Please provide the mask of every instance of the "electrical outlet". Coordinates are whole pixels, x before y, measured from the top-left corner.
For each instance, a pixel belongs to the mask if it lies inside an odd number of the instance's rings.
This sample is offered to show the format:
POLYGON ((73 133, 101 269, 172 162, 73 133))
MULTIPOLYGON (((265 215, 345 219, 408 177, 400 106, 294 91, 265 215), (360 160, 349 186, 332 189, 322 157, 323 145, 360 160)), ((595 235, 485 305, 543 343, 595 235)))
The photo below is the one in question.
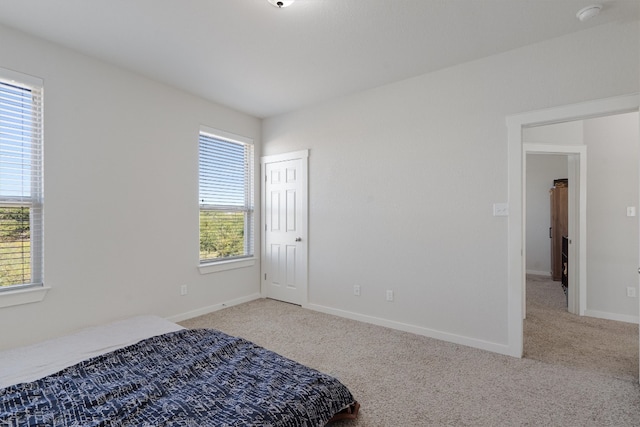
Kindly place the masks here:
POLYGON ((183 296, 187 295, 188 292, 187 285, 181 285, 180 290, 180 295, 183 296))
POLYGON ((387 290, 386 293, 386 301, 388 301, 390 302, 394 300, 394 297, 393 290, 387 290))
POLYGON ((354 285, 353 290, 353 294, 356 296, 360 296, 361 292, 361 290, 360 285, 354 285))
POLYGON ((636 297, 636 291, 635 287, 627 287, 627 296, 630 297, 636 297))

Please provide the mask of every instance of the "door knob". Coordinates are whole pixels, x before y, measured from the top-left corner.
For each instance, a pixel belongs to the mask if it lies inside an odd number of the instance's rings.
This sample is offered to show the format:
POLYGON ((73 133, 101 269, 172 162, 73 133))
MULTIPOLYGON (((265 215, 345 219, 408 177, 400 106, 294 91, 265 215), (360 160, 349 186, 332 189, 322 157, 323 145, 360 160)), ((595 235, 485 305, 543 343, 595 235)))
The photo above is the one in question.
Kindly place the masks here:
POLYGON ((301 242, 302 240, 302 238, 300 237, 298 237, 294 240, 297 242, 301 242))

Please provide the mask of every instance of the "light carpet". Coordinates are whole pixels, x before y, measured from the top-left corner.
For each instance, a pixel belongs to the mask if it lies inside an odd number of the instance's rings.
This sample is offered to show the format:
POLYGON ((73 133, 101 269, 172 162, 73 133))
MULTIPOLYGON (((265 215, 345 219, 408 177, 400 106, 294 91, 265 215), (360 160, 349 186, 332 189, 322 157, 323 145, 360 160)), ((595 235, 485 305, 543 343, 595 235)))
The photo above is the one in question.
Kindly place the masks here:
POLYGON ((230 334, 243 337, 292 359, 338 378, 347 386, 362 406, 357 420, 333 423, 334 427, 481 426, 640 426, 640 388, 636 380, 530 359, 519 359, 316 312, 293 305, 267 299, 253 301, 182 322, 187 328, 214 328, 230 334))
POLYGON ((524 324, 524 356, 528 358, 588 371, 604 373, 625 380, 638 381, 638 364, 639 358, 638 325, 622 322, 575 315, 568 312, 566 306, 566 299, 559 282, 552 281, 550 277, 531 275, 527 277, 527 312, 524 324))

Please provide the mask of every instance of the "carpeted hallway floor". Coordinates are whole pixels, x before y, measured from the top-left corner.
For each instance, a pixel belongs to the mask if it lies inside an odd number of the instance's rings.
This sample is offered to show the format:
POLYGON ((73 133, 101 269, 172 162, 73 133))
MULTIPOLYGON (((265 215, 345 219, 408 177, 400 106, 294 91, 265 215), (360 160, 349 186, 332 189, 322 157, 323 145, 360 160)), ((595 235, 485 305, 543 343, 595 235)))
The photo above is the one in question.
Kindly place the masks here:
POLYGON ((527 317, 524 323, 524 357, 556 365, 560 365, 592 372, 598 372, 625 380, 638 380, 639 343, 638 338, 638 325, 622 322, 579 316, 567 312, 566 299, 559 282, 555 282, 544 276, 528 275, 527 280, 527 317))

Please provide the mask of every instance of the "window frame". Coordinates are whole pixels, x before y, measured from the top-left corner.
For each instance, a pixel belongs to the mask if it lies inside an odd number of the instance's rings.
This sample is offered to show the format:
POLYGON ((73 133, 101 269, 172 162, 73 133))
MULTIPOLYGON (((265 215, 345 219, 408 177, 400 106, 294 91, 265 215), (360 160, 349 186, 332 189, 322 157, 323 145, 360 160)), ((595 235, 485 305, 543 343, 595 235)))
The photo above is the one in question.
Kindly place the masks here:
POLYGON ((256 258, 255 249, 256 222, 255 195, 255 147, 253 139, 221 130, 201 125, 198 135, 198 217, 198 248, 200 248, 200 215, 203 210, 220 212, 227 211, 224 205, 209 204, 203 209, 201 186, 202 186, 201 167, 202 155, 201 151, 202 135, 214 140, 241 145, 250 149, 249 155, 248 176, 245 175, 245 185, 244 204, 243 208, 233 207, 232 212, 245 212, 244 233, 244 247, 249 249, 249 253, 239 256, 201 259, 199 249, 198 262, 198 267, 201 274, 205 274, 239 268, 249 267, 255 265, 256 258))
POLYGON ((0 288, 0 308, 41 301, 45 296, 50 287, 44 285, 44 170, 43 166, 44 158, 43 145, 44 119, 44 83, 42 79, 22 73, 11 70, 0 68, 0 83, 31 91, 33 95, 32 116, 34 132, 32 134, 28 149, 37 151, 38 155, 29 158, 33 166, 30 169, 31 175, 29 179, 30 187, 29 194, 18 195, 0 192, 0 207, 28 207, 30 212, 30 233, 29 237, 30 273, 30 283, 6 285, 0 288))

